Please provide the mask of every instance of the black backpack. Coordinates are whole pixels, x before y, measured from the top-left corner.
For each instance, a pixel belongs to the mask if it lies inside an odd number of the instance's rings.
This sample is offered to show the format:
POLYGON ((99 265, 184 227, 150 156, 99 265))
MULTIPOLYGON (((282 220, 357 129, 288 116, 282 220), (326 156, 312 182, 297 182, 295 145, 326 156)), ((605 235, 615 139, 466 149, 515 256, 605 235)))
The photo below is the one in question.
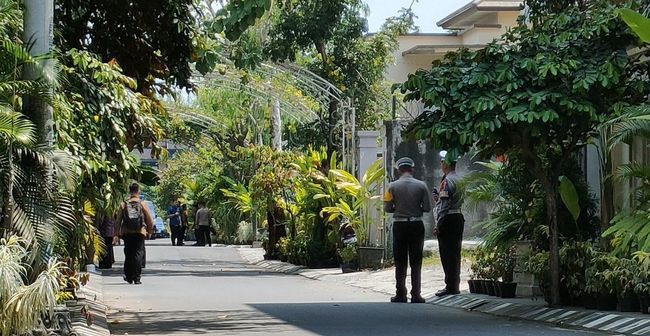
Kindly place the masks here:
POLYGON ((125 215, 123 221, 125 226, 128 231, 139 231, 144 225, 144 217, 142 207, 142 203, 138 200, 133 200, 126 203, 125 211, 125 215))

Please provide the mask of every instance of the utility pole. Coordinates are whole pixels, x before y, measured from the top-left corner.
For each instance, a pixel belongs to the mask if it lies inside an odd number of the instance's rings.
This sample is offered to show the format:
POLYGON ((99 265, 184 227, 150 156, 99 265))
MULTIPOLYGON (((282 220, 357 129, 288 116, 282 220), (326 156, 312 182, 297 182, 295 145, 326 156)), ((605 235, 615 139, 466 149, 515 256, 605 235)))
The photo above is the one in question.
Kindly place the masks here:
MULTIPOLYGON (((23 28, 23 40, 25 45, 29 46, 29 52, 31 56, 36 57, 48 54, 52 51, 53 39, 53 28, 54 6, 53 0, 24 0, 25 6, 23 28)), ((24 112, 37 127, 39 141, 49 146, 53 146, 53 114, 52 107, 45 101, 41 100, 36 97, 27 97, 24 112)), ((46 76, 55 76, 52 72, 52 65, 50 60, 46 60, 41 63, 41 70, 31 67, 26 67, 23 72, 23 78, 30 80, 34 80, 39 79, 48 81, 52 80, 46 76)))

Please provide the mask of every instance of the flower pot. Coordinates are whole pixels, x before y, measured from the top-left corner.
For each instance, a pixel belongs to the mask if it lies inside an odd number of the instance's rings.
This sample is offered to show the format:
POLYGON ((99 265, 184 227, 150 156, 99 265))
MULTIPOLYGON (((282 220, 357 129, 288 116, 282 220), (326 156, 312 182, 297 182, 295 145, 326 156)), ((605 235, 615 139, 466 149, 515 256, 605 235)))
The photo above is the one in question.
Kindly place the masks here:
POLYGON ((618 301, 617 296, 616 294, 604 293, 599 293, 598 296, 597 309, 603 311, 609 311, 616 310, 618 301))
POLYGON ((467 280, 470 293, 474 294, 477 293, 476 284, 477 284, 477 280, 467 280))
POLYGON ((475 288, 476 294, 486 294, 485 290, 484 285, 485 280, 475 280, 475 288))
POLYGON ((384 254, 384 249, 376 247, 359 247, 358 250, 359 264, 360 268, 365 269, 378 269, 382 267, 383 258, 384 254))
POLYGON ((649 295, 645 294, 647 295, 639 295, 639 304, 641 313, 646 314, 650 314, 650 295, 649 295))
POLYGON ((592 293, 588 293, 584 292, 582 297, 582 301, 584 308, 589 309, 597 309, 598 305, 598 295, 592 293))
POLYGON ((355 263, 342 263, 341 266, 342 273, 348 273, 357 272, 358 270, 358 265, 355 263))
POLYGON ((516 297, 516 295, 517 283, 513 282, 498 282, 499 291, 500 297, 505 298, 512 298, 516 297))
POLYGON ((501 297, 501 289, 499 285, 502 282, 498 281, 494 281, 493 284, 495 291, 495 296, 500 297, 501 297))
POLYGON ((639 312, 640 310, 639 300, 637 295, 633 293, 629 293, 618 297, 617 310, 621 312, 639 312))
POLYGON ((488 280, 485 283, 486 291, 488 295, 492 296, 496 296, 496 292, 494 284, 494 281, 488 280))

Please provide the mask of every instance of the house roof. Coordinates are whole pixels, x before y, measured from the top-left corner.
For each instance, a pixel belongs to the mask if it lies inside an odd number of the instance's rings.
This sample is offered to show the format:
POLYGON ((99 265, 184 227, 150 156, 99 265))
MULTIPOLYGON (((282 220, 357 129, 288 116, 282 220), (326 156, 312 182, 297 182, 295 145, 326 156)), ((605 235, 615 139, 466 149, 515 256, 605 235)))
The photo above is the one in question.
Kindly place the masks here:
POLYGON ((460 44, 440 45, 417 45, 407 50, 402 52, 402 56, 413 55, 427 55, 444 54, 451 51, 463 48, 474 49, 483 49, 486 45, 482 44, 466 45, 459 43, 460 44))
POLYGON ((520 11, 523 7, 523 1, 495 0, 473 0, 473 1, 455 11, 441 20, 437 22, 437 25, 446 29, 462 29, 471 26, 475 24, 487 15, 499 12, 520 11))

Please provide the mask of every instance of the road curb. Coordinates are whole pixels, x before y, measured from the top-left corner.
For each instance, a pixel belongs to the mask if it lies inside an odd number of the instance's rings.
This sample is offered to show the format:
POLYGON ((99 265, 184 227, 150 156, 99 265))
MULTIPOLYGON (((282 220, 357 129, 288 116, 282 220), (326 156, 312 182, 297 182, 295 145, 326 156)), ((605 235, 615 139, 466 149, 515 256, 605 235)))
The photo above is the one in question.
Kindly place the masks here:
POLYGON ((77 300, 72 300, 65 303, 69 309, 73 330, 80 336, 106 336, 110 335, 107 319, 107 307, 104 303, 103 286, 103 278, 100 272, 89 272, 90 278, 88 283, 77 291, 77 300), (89 325, 87 315, 81 314, 84 310, 90 314, 92 323, 89 325))
MULTIPOLYGON (((437 305, 496 316, 544 323, 558 326, 618 334, 640 336, 650 335, 650 315, 643 315, 636 313, 605 312, 581 309, 576 307, 558 308, 546 308, 541 301, 537 303, 522 299, 525 303, 514 302, 484 295, 470 294, 453 295, 439 298, 431 293, 424 296, 428 304, 437 305)), ((275 260, 264 260, 259 253, 250 249, 239 249, 240 255, 246 262, 279 273, 298 275, 315 280, 319 280, 328 275, 340 274, 340 270, 314 270, 275 260)), ((354 287, 367 289, 389 295, 393 294, 391 293, 371 287, 363 287, 352 284, 347 284, 354 287)))
POLYGON ((607 332, 615 334, 636 335, 650 335, 650 316, 633 313, 605 312, 601 311, 586 310, 577 307, 553 308, 546 307, 540 304, 531 304, 508 302, 498 299, 493 299, 484 295, 466 294, 431 299, 428 303, 480 312, 496 316, 520 319, 588 330, 607 332))

